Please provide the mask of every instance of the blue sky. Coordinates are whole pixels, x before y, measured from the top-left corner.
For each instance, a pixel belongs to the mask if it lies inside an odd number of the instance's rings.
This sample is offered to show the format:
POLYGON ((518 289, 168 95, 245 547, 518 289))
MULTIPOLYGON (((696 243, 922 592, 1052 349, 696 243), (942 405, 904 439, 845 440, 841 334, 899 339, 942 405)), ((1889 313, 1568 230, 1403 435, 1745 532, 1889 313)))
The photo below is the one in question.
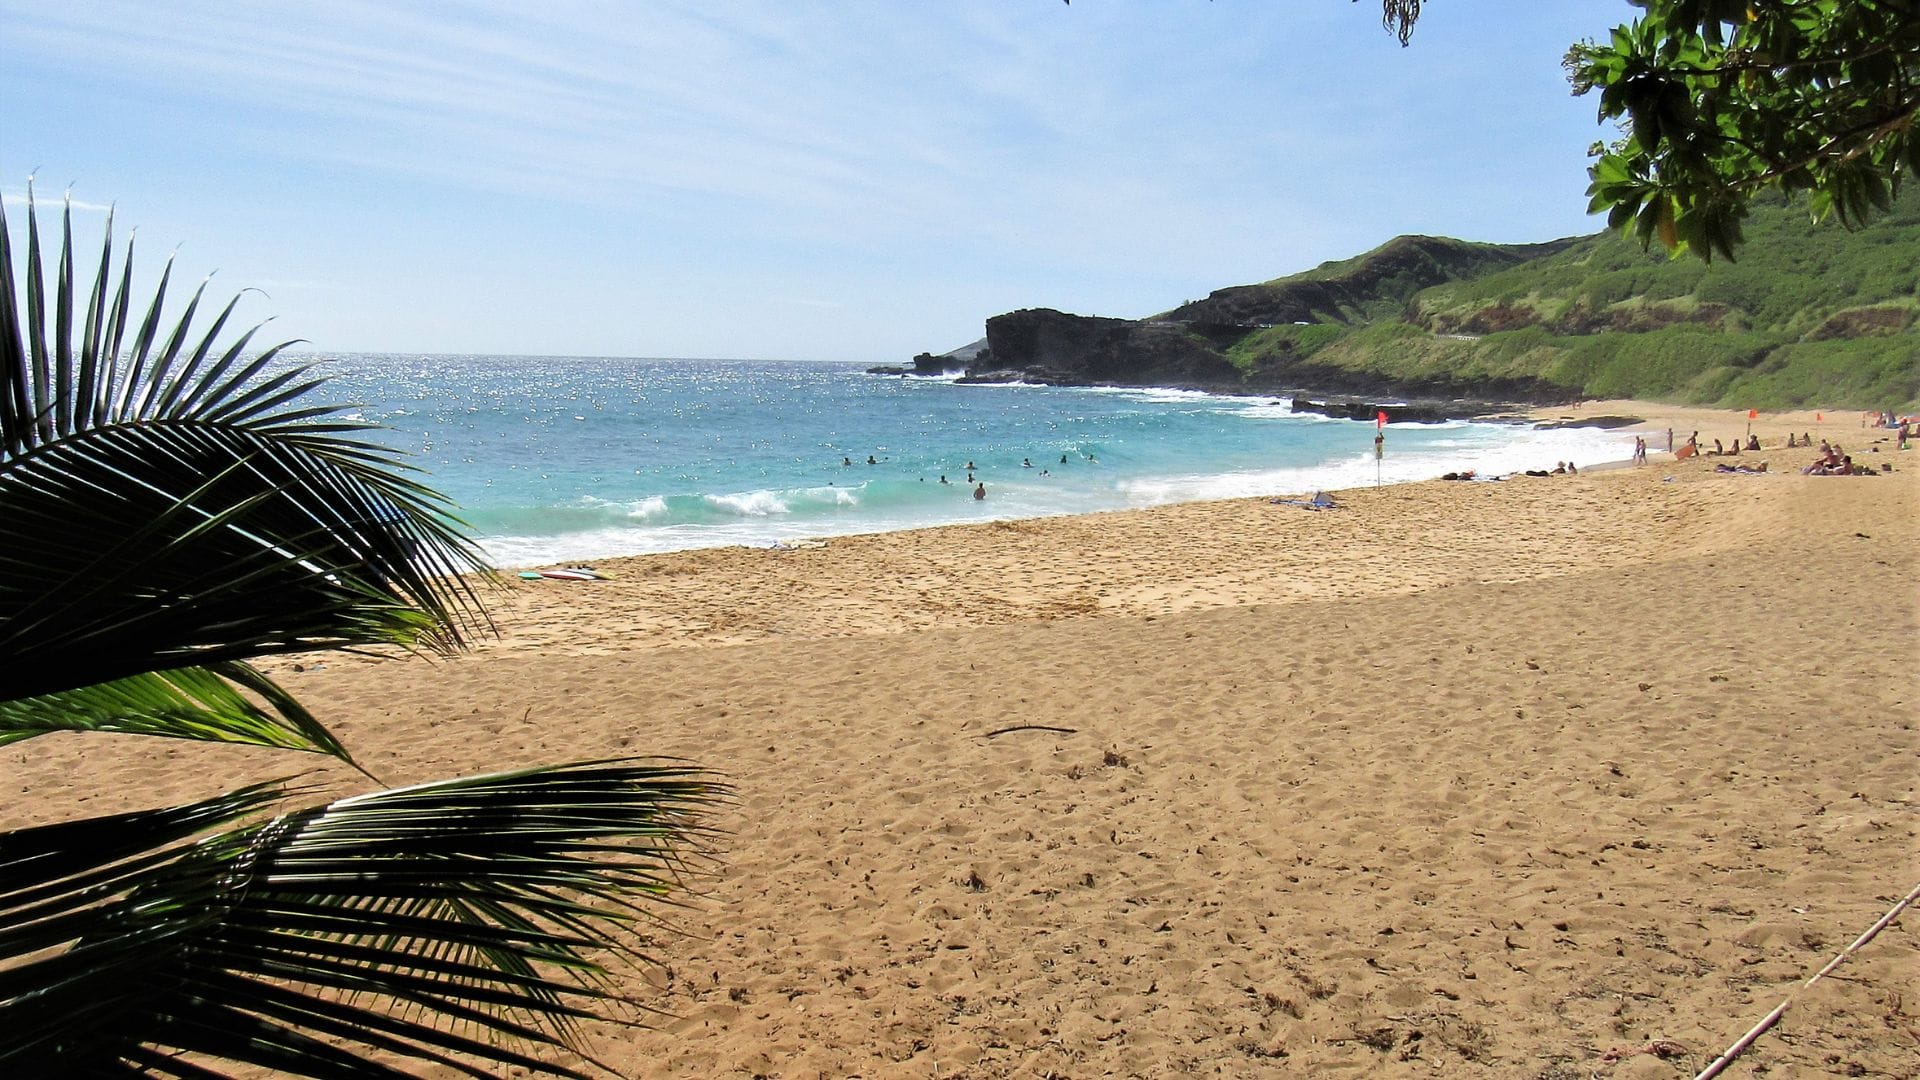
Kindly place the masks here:
POLYGON ((1408 49, 1381 28, 1376 0, 1079 0, 764 2, 323 3, 0 2, 0 194, 17 229, 27 175, 49 205, 71 186, 80 233, 96 237, 103 204, 115 204, 118 234, 135 225, 144 272, 177 252, 177 281, 216 272, 214 294, 254 287, 241 312, 325 350, 841 359, 891 363, 979 338, 985 317, 1024 306, 1138 318, 1227 285, 1268 279, 1361 252, 1403 232, 1518 243, 1599 230, 1585 213, 1586 147, 1602 137, 1593 100, 1571 98, 1558 62, 1571 41, 1601 36, 1634 13, 1625 2, 1432 0, 1408 49))

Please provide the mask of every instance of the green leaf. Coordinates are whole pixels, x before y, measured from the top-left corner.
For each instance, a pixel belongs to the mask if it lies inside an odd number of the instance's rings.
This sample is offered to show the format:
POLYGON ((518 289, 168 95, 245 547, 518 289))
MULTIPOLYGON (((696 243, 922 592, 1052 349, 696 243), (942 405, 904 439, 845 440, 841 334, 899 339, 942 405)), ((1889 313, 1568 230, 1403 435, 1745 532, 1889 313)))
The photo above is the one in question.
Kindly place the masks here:
POLYGON ((0 703, 0 746, 54 731, 94 731, 249 744, 323 753, 351 762, 347 750, 294 699, 255 669, 237 662, 210 668, 184 668, 136 675, 106 683, 0 703), (269 704, 272 712, 257 705, 240 690, 248 690, 269 704))
POLYGON ((375 1049, 454 1065, 488 1076, 478 1061, 580 1076, 527 1055, 518 1045, 580 1048, 577 1022, 612 1005, 646 1008, 616 996, 607 981, 615 966, 646 965, 645 933, 661 925, 637 900, 675 896, 704 857, 707 812, 728 793, 700 770, 673 763, 610 761, 517 771, 357 796, 180 844, 189 828, 239 823, 273 794, 262 787, 176 809, 0 836, 0 1073, 82 1075, 142 1063, 158 1075, 191 1076, 208 1057, 296 1075, 333 1075, 375 1049))

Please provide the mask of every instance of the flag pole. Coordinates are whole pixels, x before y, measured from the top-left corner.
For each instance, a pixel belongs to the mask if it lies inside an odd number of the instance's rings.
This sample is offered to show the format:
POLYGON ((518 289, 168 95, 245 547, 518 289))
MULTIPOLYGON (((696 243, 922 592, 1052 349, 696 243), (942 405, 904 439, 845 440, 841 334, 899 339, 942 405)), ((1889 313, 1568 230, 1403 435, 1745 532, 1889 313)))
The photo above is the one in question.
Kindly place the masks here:
POLYGON ((1381 486, 1384 451, 1384 427, 1388 420, 1388 414, 1383 410, 1377 410, 1376 419, 1376 436, 1374 443, 1376 462, 1376 487, 1381 486))

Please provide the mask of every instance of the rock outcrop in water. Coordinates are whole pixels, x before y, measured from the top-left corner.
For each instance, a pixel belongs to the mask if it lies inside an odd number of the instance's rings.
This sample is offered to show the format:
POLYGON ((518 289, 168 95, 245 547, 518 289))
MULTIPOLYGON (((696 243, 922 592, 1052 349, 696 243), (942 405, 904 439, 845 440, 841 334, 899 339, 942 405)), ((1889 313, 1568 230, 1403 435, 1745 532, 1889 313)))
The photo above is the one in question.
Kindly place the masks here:
POLYGON ((1184 324, 1165 321, 1141 321, 1073 315, 1049 309, 1029 309, 996 316, 987 321, 987 351, 969 367, 965 381, 1020 381, 1070 385, 1141 385, 1214 388, 1241 382, 1239 372, 1208 342, 1195 336, 1184 324))

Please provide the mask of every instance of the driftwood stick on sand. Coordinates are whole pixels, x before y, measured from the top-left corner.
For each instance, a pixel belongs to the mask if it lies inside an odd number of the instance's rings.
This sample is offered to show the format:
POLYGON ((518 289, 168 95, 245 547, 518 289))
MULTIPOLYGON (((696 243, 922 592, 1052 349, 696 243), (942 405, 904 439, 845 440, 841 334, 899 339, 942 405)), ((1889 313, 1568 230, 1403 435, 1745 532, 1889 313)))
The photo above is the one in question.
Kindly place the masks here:
POLYGON ((1076 734, 1078 729, 1040 724, 1020 724, 999 729, 986 733, 983 737, 990 738, 1009 733, 1029 730, 1050 731, 1065 734, 1076 734))
POLYGON ((1917 885, 1872 926, 1779 1004, 1765 1017, 1725 1051, 1722 1055, 1696 1076, 1695 1080, 1709 1080, 1717 1076, 1756 1040, 1782 1018, 1799 994, 1830 973, 1874 937, 1920 896, 1920 885, 1917 885))

